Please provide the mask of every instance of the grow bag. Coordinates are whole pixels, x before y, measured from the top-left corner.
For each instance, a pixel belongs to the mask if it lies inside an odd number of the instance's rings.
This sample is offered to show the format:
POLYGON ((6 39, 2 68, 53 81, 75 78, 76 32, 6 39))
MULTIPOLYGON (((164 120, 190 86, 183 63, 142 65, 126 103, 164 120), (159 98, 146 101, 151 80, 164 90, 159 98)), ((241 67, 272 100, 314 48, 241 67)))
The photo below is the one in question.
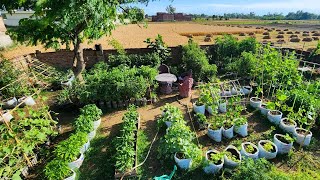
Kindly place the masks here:
POLYGON ((259 108, 261 114, 265 116, 267 116, 267 115, 270 110, 266 108, 266 104, 262 103, 260 107, 259 108))
POLYGON ((205 114, 205 105, 199 106, 198 106, 195 104, 193 104, 193 108, 195 113, 205 114))
POLYGON ((168 129, 169 128, 170 128, 172 124, 173 123, 169 121, 165 121, 165 123, 168 129))
POLYGON ((282 118, 282 114, 283 116, 282 112, 281 112, 277 110, 271 110, 267 113, 267 117, 270 122, 274 124, 279 125, 282 118), (277 114, 274 114, 275 113, 277 114))
POLYGON ((233 138, 234 134, 233 135, 234 127, 233 125, 232 127, 228 129, 224 129, 224 127, 222 127, 222 132, 223 136, 227 138, 228 139, 229 139, 233 138))
POLYGON ((76 179, 76 175, 75 171, 71 170, 73 172, 72 176, 66 178, 63 180, 75 180, 76 179))
POLYGON ((179 159, 176 155, 178 154, 176 153, 175 152, 174 159, 177 164, 179 168, 180 166, 180 168, 185 170, 190 168, 192 164, 192 159, 179 159))
POLYGON ((216 130, 214 130, 210 129, 210 127, 211 125, 208 126, 208 131, 207 133, 210 138, 216 142, 221 142, 222 138, 222 126, 220 129, 216 130))
MULTIPOLYGON (((207 106, 209 107, 206 107, 206 109, 210 115, 213 115, 214 114, 213 110, 211 106, 207 106)), ((219 110, 219 109, 220 108, 216 109, 219 110)))
POLYGON ((259 157, 261 158, 270 159, 274 159, 277 155, 278 149, 276 145, 272 142, 268 140, 260 140, 258 144, 259 153, 259 157), (266 151, 264 147, 263 148, 263 143, 271 143, 273 145, 274 149, 275 152, 272 152, 266 151))
POLYGON ((11 109, 17 106, 18 102, 19 101, 15 98, 17 97, 12 97, 14 98, 7 99, 3 101, 3 107, 2 105, 3 109, 11 109))
POLYGON ((312 132, 302 128, 295 128, 294 135, 295 139, 296 137, 296 142, 301 145, 304 146, 308 146, 310 144, 312 136, 312 132), (308 132, 308 134, 307 135, 299 133, 299 131, 308 132))
POLYGON ((75 168, 80 168, 84 160, 84 155, 85 154, 81 153, 80 157, 76 160, 72 162, 68 163, 68 167, 73 170, 77 169, 75 168))
POLYGON ((101 123, 101 118, 98 120, 93 122, 94 130, 97 130, 101 123))
POLYGON ((251 94, 251 93, 253 89, 251 86, 243 86, 241 90, 243 93, 244 94, 246 95, 251 94))
MULTIPOLYGON (((215 165, 217 164, 211 163, 209 163, 209 165, 205 167, 204 168, 204 172, 208 174, 214 174, 218 172, 223 168, 224 162, 224 158, 221 159, 221 164, 215 165)), ((211 153, 219 153, 218 151, 214 150, 210 150, 206 152, 206 160, 209 161, 208 155, 211 153)))
POLYGON ((293 123, 292 125, 285 124, 285 122, 287 119, 288 118, 283 118, 282 120, 281 118, 280 124, 280 128, 286 132, 293 134, 294 134, 295 130, 296 126, 297 128, 297 123, 295 121, 291 120, 293 123))
POLYGON ((2 118, 0 115, 0 122, 5 122, 3 121, 7 122, 10 122, 11 120, 12 118, 13 120, 13 116, 9 113, 11 112, 5 111, 4 112, 2 115, 2 118))
POLYGON ((274 137, 274 144, 277 146, 278 150, 278 154, 285 154, 289 153, 293 145, 293 142, 289 143, 283 142, 279 139, 280 137, 284 138, 284 135, 279 134, 275 134, 274 137))
POLYGON ((226 113, 227 111, 227 104, 225 101, 224 103, 220 103, 218 107, 218 110, 222 113, 226 113))
POLYGON ((89 140, 81 147, 80 152, 80 153, 84 153, 89 149, 90 145, 90 141, 89 140))
POLYGON ((88 135, 88 138, 90 142, 95 136, 96 134, 96 131, 95 130, 91 131, 88 135))
POLYGON ((231 145, 229 145, 225 150, 225 151, 230 150, 235 152, 233 153, 236 153, 238 155, 240 162, 236 162, 230 159, 225 155, 224 156, 224 166, 228 167, 229 168, 234 168, 238 166, 240 164, 241 160, 241 154, 235 146, 231 145))
POLYGON ((32 106, 36 104, 35 100, 30 96, 25 96, 23 97, 18 99, 18 104, 22 103, 21 104, 20 106, 22 107, 27 106, 32 106))
POLYGON ((261 106, 262 102, 262 100, 261 99, 256 97, 252 97, 251 99, 250 97, 250 106, 254 108, 259 108, 261 106))
POLYGON ((243 137, 244 137, 248 135, 247 126, 248 128, 248 123, 245 124, 238 127, 236 125, 234 128, 234 132, 238 134, 243 137))
POLYGON ((246 143, 242 143, 241 146, 241 151, 240 151, 242 156, 249 158, 256 159, 260 158, 259 157, 259 150, 257 146, 250 142, 244 142, 246 143), (245 145, 252 145, 253 147, 253 148, 257 151, 253 153, 255 154, 253 154, 246 152, 245 147, 245 145))

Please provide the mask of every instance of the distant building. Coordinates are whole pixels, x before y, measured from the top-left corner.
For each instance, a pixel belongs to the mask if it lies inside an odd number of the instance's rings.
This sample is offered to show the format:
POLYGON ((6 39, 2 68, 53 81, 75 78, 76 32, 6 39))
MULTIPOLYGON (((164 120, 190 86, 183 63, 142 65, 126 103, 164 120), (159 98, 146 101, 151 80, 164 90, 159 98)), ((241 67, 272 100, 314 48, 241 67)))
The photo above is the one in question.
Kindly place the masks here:
POLYGON ((156 16, 152 16, 152 20, 153 22, 157 22, 174 21, 190 21, 192 20, 192 16, 183 14, 184 13, 177 13, 171 14, 162 12, 158 12, 156 16))

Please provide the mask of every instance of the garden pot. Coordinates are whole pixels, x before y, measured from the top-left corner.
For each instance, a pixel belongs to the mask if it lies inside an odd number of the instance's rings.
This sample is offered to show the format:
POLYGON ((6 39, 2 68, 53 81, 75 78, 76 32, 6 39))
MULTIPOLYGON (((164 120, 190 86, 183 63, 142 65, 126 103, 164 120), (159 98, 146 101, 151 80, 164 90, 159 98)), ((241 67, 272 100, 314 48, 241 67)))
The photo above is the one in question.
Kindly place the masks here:
POLYGON ((262 100, 259 98, 255 97, 251 97, 250 100, 250 106, 254 108, 255 108, 255 109, 260 107, 262 103, 262 100))
POLYGON ((293 145, 293 142, 289 142, 284 139, 284 135, 279 134, 275 134, 274 137, 274 144, 277 146, 278 150, 278 154, 288 154, 290 151, 293 145))
POLYGON ((25 96, 23 97, 18 99, 18 104, 23 103, 19 106, 23 107, 26 106, 32 106, 36 104, 35 100, 30 96, 25 96))
POLYGON ((259 154, 259 158, 272 159, 273 159, 277 156, 278 150, 277 146, 272 142, 268 140, 260 140, 258 144, 259 154), (266 150, 265 149, 263 145, 266 143, 271 143, 273 146, 273 150, 274 151, 270 152, 266 150))
POLYGON ((222 126, 220 129, 216 130, 214 130, 210 129, 210 127, 211 125, 208 126, 208 131, 207 133, 210 138, 216 142, 221 142, 222 138, 222 126))
POLYGON ((84 153, 89 149, 90 145, 90 141, 89 140, 81 147, 80 152, 81 153, 83 154, 84 153))
POLYGON ((248 128, 248 123, 245 124, 238 127, 236 125, 234 128, 234 132, 238 134, 243 137, 246 137, 248 135, 247 126, 248 128))
POLYGON ((73 170, 80 168, 84 160, 84 155, 85 154, 81 153, 80 157, 76 160, 72 162, 68 163, 68 167, 73 170))
POLYGON ((197 106, 195 102, 193 105, 193 109, 195 113, 205 114, 205 105, 197 106))
POLYGON ((18 103, 18 99, 17 101, 16 97, 12 97, 14 98, 10 98, 3 101, 3 107, 2 105, 3 109, 11 109, 16 107, 18 103))
POLYGON ((294 134, 295 130, 296 126, 297 128, 297 123, 294 121, 293 120, 289 121, 288 118, 283 118, 282 120, 281 118, 280 124, 280 128, 284 131, 289 133, 294 134))
POLYGON ((243 94, 246 95, 251 94, 251 93, 253 89, 251 86, 243 86, 241 90, 242 90, 243 94))
MULTIPOLYGON (((213 115, 214 113, 214 111, 211 106, 207 106, 206 109, 210 115, 213 115)), ((218 111, 218 109, 215 110, 218 111)))
POLYGON ((5 122, 3 121, 7 122, 10 122, 12 118, 13 119, 14 118, 11 114, 10 112, 5 110, 4 112, 3 110, 2 118, 0 115, 0 122, 5 122))
POLYGON ((224 156, 224 166, 228 168, 233 168, 237 167, 240 163, 241 161, 241 154, 235 146, 231 145, 230 145, 224 150, 232 153, 232 155, 235 155, 240 161, 240 162, 236 162, 230 159, 225 155, 224 156))
POLYGON ((265 104, 263 102, 259 108, 260 111, 262 115, 267 116, 267 115, 270 110, 270 109, 265 108, 268 106, 265 104))
POLYGON ((232 92, 230 91, 223 91, 222 93, 221 91, 221 96, 231 96, 232 94, 232 92))
POLYGON ((186 170, 190 168, 192 164, 192 159, 185 159, 177 156, 177 152, 176 154, 175 152, 174 159, 177 164, 181 169, 186 170))
POLYGON ((294 135, 295 139, 296 137, 296 142, 301 145, 304 146, 309 146, 309 145, 311 141, 312 136, 312 132, 302 128, 295 128, 294 135))
MULTIPOLYGON (((204 172, 208 174, 215 174, 220 171, 223 167, 224 163, 224 158, 222 158, 219 164, 209 163, 209 165, 205 167, 204 168, 204 172)), ((206 160, 209 161, 210 154, 213 153, 215 154, 220 153, 218 151, 214 150, 210 150, 206 152, 206 160)))
POLYGON ((94 130, 88 134, 88 138, 90 142, 95 136, 96 134, 96 131, 94 130))
POLYGON ((218 107, 218 110, 222 113, 226 113, 227 111, 227 102, 223 102, 225 103, 220 103, 218 107))
POLYGON ((282 112, 281 112, 277 110, 271 110, 267 113, 267 117, 270 122, 275 124, 278 125, 279 125, 282 118, 282 114, 283 116, 282 112))
POLYGON ((114 109, 118 108, 118 106, 117 101, 112 101, 112 106, 114 109))
POLYGON ((231 127, 227 129, 226 130, 223 126, 222 129, 222 133, 225 138, 229 139, 233 138, 234 134, 233 135, 234 130, 234 126, 231 127))
POLYGON ((75 171, 71 170, 72 171, 72 175, 64 179, 65 180, 75 180, 76 179, 76 175, 75 171))
POLYGON ((250 142, 244 142, 246 143, 242 143, 241 146, 241 155, 248 158, 257 159, 259 158, 259 150, 257 146, 250 142), (245 148, 246 148, 247 145, 252 145, 254 149, 254 152, 252 153, 247 152, 245 148))
POLYGON ((101 123, 101 118, 98 120, 93 122, 94 130, 97 130, 101 123))
POLYGON ((240 88, 234 88, 234 86, 231 90, 231 94, 234 95, 243 94, 242 89, 240 88))

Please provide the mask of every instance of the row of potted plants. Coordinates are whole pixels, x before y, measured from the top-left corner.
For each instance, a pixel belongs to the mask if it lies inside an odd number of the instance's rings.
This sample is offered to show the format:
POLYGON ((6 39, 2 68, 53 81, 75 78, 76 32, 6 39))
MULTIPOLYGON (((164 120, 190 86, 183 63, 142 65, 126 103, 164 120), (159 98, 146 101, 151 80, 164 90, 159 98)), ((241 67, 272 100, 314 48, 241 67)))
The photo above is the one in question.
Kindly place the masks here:
POLYGON ((272 123, 278 126, 284 131, 291 134, 295 137, 297 143, 303 146, 307 146, 310 144, 312 136, 312 132, 311 131, 297 126, 297 122, 290 118, 283 118, 283 114, 281 111, 277 110, 270 110, 273 109, 277 109, 274 107, 278 107, 282 106, 282 102, 284 101, 286 97, 282 96, 278 96, 277 99, 280 100, 275 103, 270 103, 264 104, 260 98, 258 98, 254 97, 250 99, 250 105, 254 108, 259 109, 262 115, 267 116, 267 119, 272 123))
POLYGON ((49 180, 60 179, 70 180, 74 180, 76 176, 75 169, 80 168, 85 158, 84 153, 89 149, 90 145, 90 141, 95 137, 96 131, 99 126, 101 122, 101 118, 102 112, 96 105, 91 104, 87 105, 80 109, 80 113, 79 117, 75 119, 74 125, 75 133, 71 135, 68 139, 61 142, 57 145, 53 153, 55 158, 47 164, 44 171, 46 176, 49 180))
POLYGON ((116 141, 115 142, 116 152, 115 157, 116 163, 115 165, 116 173, 124 173, 128 171, 135 165, 136 161, 135 162, 136 156, 136 143, 137 133, 139 126, 140 117, 138 112, 136 106, 132 105, 130 105, 127 111, 122 118, 123 122, 121 130, 121 135, 117 137, 116 141))

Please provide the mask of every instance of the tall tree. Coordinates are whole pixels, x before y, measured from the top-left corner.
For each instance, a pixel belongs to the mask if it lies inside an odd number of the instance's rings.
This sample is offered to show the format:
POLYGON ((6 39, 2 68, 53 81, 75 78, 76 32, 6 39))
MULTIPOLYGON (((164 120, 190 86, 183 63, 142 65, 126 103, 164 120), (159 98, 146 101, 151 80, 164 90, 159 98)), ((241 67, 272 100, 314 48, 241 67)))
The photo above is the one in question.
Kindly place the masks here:
POLYGON ((124 23, 124 19, 129 19, 134 22, 142 21, 144 19, 143 10, 130 6, 134 3, 143 3, 147 4, 150 0, 1 0, 0 7, 5 7, 8 11, 13 12, 13 10, 22 7, 35 10, 34 15, 30 18, 21 20, 18 28, 8 31, 8 34, 15 40, 19 42, 25 42, 29 45, 43 44, 47 48, 52 48, 59 49, 61 45, 66 45, 66 47, 73 47, 74 54, 73 67, 73 71, 76 77, 81 81, 83 80, 81 73, 85 68, 85 61, 83 55, 83 42, 86 40, 91 40, 98 39, 105 35, 110 35, 112 30, 116 28, 117 22, 124 23))
POLYGON ((166 11, 170 14, 174 14, 176 12, 176 8, 171 5, 170 5, 166 7, 166 11))

